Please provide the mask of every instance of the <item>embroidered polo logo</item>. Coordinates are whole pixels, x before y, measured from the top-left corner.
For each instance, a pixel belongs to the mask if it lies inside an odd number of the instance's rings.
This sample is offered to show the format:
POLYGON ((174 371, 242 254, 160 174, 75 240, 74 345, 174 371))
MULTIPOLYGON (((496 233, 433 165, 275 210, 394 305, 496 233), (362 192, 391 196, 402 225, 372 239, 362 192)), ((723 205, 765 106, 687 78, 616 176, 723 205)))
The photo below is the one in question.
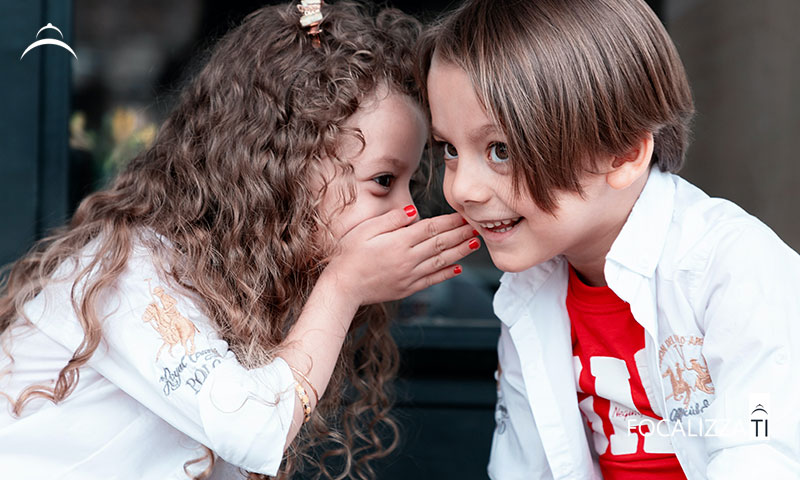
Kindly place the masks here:
POLYGON ((679 405, 673 405, 669 416, 670 420, 675 421, 687 416, 698 415, 709 406, 714 397, 715 391, 706 361, 702 354, 703 337, 673 335, 665 339, 659 349, 659 360, 662 367, 662 378, 669 378, 672 392, 666 396, 667 400, 671 399, 679 405))
POLYGON ((195 344, 194 335, 199 331, 195 325, 176 309, 177 300, 166 294, 163 288, 159 286, 152 288, 150 284, 150 279, 146 279, 149 292, 154 301, 147 306, 142 318, 144 323, 150 323, 163 339, 164 343, 159 349, 156 356, 157 362, 164 348, 168 348, 168 352, 172 355, 172 349, 177 345, 182 345, 186 354, 195 354, 195 344))
POLYGON ((666 370, 662 375, 662 378, 669 376, 672 387, 672 394, 668 395, 667 398, 671 397, 677 401, 683 400, 684 405, 687 407, 691 399, 692 387, 683 379, 682 374, 685 370, 681 367, 679 363, 675 363, 675 372, 668 366, 666 370))
POLYGON ((698 359, 690 359, 691 368, 697 375, 695 385, 695 389, 711 394, 715 392, 713 385, 711 385, 712 381, 711 377, 708 371, 707 365, 702 355, 700 359, 702 362, 702 366, 698 361, 698 359))

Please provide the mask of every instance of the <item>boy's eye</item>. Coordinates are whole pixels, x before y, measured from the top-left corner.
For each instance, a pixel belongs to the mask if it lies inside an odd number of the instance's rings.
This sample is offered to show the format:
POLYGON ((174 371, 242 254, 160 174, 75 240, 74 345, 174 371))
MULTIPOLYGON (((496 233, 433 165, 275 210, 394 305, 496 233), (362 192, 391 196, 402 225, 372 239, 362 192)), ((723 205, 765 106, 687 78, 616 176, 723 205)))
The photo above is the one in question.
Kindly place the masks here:
POLYGON ((451 143, 446 143, 445 141, 443 148, 444 155, 445 159, 453 159, 458 157, 458 153, 456 149, 451 143))
POLYGON ((391 187, 394 181, 395 176, 391 174, 384 174, 373 178, 373 180, 381 186, 387 189, 391 187))
POLYGON ((497 163, 503 163, 509 161, 509 156, 508 149, 506 143, 499 142, 495 143, 490 146, 490 158, 492 162, 497 163))

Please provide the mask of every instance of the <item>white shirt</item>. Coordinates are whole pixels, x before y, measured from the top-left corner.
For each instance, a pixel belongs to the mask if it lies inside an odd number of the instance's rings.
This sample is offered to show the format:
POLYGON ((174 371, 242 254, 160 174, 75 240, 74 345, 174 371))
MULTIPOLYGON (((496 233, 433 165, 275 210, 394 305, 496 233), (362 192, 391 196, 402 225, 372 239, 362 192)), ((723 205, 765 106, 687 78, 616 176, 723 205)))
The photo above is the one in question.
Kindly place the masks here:
MULTIPOLYGON (((800 257, 762 223, 729 201, 712 198, 682 179, 654 168, 628 219, 606 257, 604 272, 609 287, 630 305, 633 316, 645 329, 645 354, 637 358, 637 368, 654 412, 665 420, 656 427, 668 437, 688 479, 800 479, 800 257)), ((522 272, 504 274, 494 300, 495 311, 502 323, 498 351, 501 370, 498 383, 497 426, 494 434, 488 473, 495 480, 534 479, 601 479, 577 402, 575 369, 570 338, 570 323, 565 304, 569 265, 561 256, 522 272)), ((635 433, 619 431, 619 445, 635 433)))
MULTIPOLYGON (((114 290, 103 297, 97 311, 103 320, 103 340, 87 364, 81 368, 76 389, 58 405, 37 398, 25 406, 19 419, 11 415, 8 401, 0 395, 0 479, 187 479, 183 464, 204 455, 201 444, 210 448, 230 464, 263 474, 277 474, 294 411, 295 381, 287 364, 280 357, 264 367, 251 370, 244 369, 190 296, 182 296, 166 282, 145 248, 137 245, 114 290)), ((0 351, 0 390, 16 399, 22 390, 32 384, 51 385, 85 336, 70 302, 71 268, 68 261, 55 274, 56 279, 23 308, 32 324, 18 322, 3 335, 14 361, 10 365, 7 353, 0 351)), ((186 468, 192 474, 202 471, 207 465, 206 461, 186 468)), ((85 254, 81 261, 85 263, 91 254, 85 254)))

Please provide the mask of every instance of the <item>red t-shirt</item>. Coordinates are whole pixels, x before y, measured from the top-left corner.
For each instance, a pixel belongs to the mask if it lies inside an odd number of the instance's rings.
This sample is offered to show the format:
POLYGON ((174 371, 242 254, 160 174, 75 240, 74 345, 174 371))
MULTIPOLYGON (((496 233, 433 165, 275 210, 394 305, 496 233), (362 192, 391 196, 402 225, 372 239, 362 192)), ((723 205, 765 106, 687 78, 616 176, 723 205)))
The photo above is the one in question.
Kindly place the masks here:
POLYGON ((580 409, 593 432, 594 446, 599 456, 599 462, 604 480, 682 480, 686 479, 672 448, 667 425, 656 425, 661 418, 651 410, 637 366, 636 358, 642 366, 646 365, 644 328, 634 320, 629 304, 620 299, 609 287, 592 287, 584 284, 570 265, 566 306, 571 321, 574 362, 578 384, 578 398, 580 409))

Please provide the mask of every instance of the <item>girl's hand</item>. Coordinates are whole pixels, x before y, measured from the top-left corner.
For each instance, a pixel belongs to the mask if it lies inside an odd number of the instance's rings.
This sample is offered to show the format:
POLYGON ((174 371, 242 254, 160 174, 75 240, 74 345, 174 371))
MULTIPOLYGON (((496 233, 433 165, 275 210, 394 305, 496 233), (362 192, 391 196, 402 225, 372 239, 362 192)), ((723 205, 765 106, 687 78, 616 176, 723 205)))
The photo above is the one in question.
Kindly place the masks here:
POLYGON ((366 220, 349 231, 340 241, 340 252, 332 258, 322 275, 334 277, 339 293, 348 296, 357 306, 401 299, 428 287, 458 275, 462 270, 454 263, 479 248, 480 244, 472 227, 457 213, 430 218, 413 223, 417 216, 415 208, 407 206, 405 210, 393 210, 383 215, 366 220))
MULTIPOLYGON (((297 321, 292 327, 282 343, 281 357, 292 367, 306 373, 307 380, 322 396, 326 389, 351 323, 360 305, 400 299, 432 285, 456 276, 460 270, 453 264, 480 246, 472 228, 457 214, 445 215, 413 223, 417 217, 416 209, 410 206, 364 221, 352 228, 340 239, 338 252, 332 258, 315 285, 297 321)), ((305 415, 301 404, 296 403, 294 420, 288 436, 287 445, 298 431, 305 415)))

